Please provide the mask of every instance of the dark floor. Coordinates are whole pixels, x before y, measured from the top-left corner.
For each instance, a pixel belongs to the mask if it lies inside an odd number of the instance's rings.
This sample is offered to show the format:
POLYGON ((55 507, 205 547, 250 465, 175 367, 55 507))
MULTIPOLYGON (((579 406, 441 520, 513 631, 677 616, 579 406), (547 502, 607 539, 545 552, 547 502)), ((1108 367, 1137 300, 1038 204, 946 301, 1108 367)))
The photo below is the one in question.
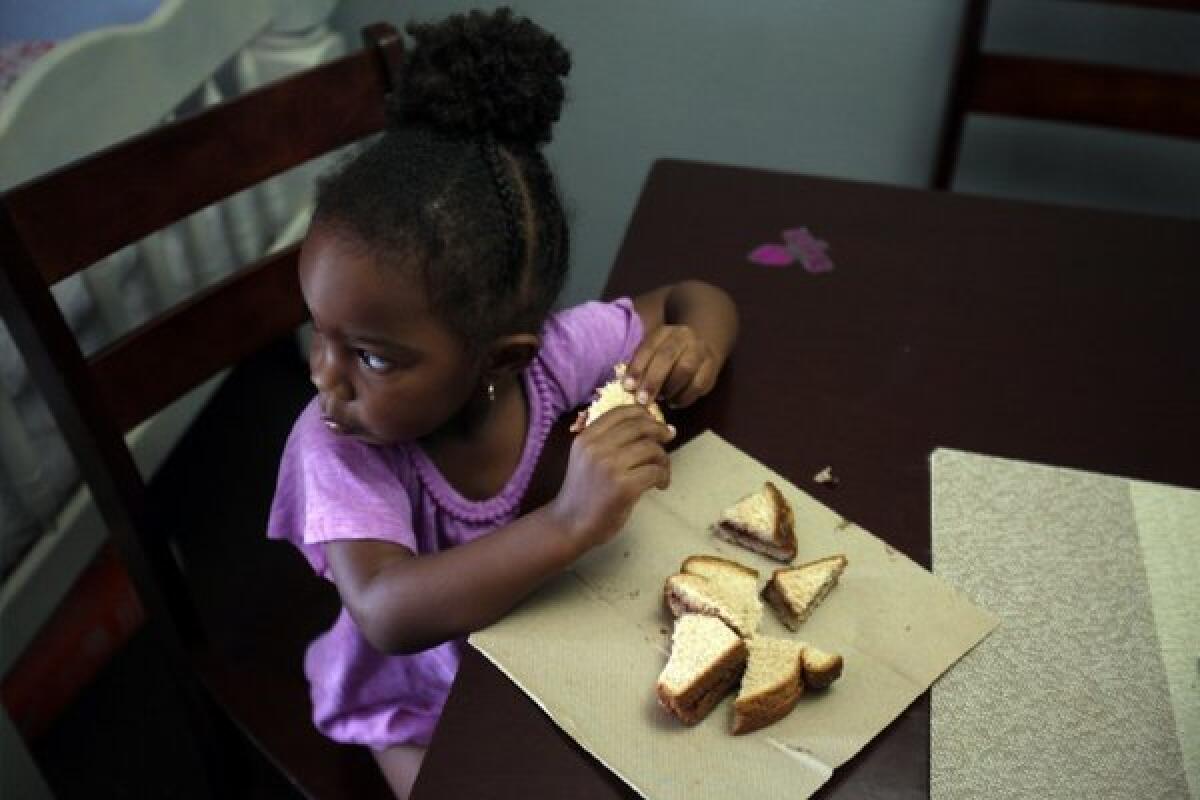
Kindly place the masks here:
MULTIPOLYGON (((326 613, 337 605, 331 588, 309 574, 300 557, 283 544, 264 540, 265 522, 279 455, 293 419, 311 394, 306 369, 290 339, 258 355, 234 371, 159 472, 151 487, 151 503, 158 513, 180 519, 179 509, 187 509, 185 524, 178 526, 185 555, 197 551, 198 596, 212 598, 217 614, 246 621, 256 588, 282 569, 302 584, 302 592, 326 613)), ((182 722, 181 706, 170 686, 169 673, 156 643, 144 628, 104 669, 46 735, 32 744, 34 756, 59 800, 119 798, 205 799, 198 776, 198 761, 182 722)), ((301 795, 262 762, 251 759, 239 780, 239 795, 258 798, 293 798, 301 795)), ((328 623, 316 618, 289 632, 283 655, 290 677, 302 681, 299 668, 305 638, 328 623)), ((246 635, 268 641, 277 622, 268 617, 250 624, 246 635)), ((296 720, 292 727, 303 728, 307 707, 281 716, 296 720)), ((315 734, 299 730, 305 746, 312 747, 315 734)))

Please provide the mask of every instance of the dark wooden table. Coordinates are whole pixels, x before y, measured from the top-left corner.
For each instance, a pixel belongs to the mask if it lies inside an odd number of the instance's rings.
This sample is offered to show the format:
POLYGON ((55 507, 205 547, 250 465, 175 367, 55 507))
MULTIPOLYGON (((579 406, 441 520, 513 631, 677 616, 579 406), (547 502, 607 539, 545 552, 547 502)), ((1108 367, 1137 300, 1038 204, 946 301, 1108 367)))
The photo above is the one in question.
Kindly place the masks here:
MULTIPOLYGON (((740 342, 716 391, 693 408, 674 416, 683 439, 709 428, 926 566, 931 564, 929 454, 940 446, 1189 486, 1200 485, 1200 222, 1032 204, 679 161, 659 161, 650 172, 605 292, 611 298, 691 276, 727 288, 743 315, 740 342), (748 251, 799 225, 828 243, 834 271, 812 275, 799 266, 768 268, 747 262, 748 251), (812 475, 829 464, 840 480, 835 488, 812 483, 812 475)), ((473 651, 465 658, 413 798, 625 798, 638 796, 566 736, 486 659, 473 651)), ((840 770, 817 796, 828 798, 925 798, 929 790, 929 702, 926 694, 840 770)))

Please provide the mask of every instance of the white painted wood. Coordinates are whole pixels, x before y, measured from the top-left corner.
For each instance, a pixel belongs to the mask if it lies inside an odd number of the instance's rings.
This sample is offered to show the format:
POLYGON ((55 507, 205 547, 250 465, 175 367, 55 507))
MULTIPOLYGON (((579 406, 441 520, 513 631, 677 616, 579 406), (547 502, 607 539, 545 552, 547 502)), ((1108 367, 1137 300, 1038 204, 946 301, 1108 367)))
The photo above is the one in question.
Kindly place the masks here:
POLYGON ((65 41, 37 60, 12 87, 0 112, 0 188, 8 187, 135 134, 159 122, 270 23, 276 4, 273 0, 167 0, 146 22, 97 30, 65 41))

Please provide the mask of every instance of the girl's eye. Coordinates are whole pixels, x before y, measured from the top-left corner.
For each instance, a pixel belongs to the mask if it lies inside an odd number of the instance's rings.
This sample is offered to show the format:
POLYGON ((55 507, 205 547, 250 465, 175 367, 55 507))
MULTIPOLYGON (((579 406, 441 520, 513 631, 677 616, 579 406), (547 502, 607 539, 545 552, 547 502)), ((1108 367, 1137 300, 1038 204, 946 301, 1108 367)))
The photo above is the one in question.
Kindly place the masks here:
POLYGON ((357 354, 361 363, 370 370, 374 372, 384 372, 390 369, 394 366, 390 360, 364 350, 358 350, 357 354))

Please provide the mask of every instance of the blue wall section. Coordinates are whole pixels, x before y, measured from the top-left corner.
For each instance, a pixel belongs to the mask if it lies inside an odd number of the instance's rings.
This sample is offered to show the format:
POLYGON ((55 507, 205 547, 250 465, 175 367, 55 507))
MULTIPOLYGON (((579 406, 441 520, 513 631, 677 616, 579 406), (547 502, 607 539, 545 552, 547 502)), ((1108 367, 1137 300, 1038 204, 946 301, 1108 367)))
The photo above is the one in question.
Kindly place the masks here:
MULTIPOLYGON (((960 3, 946 0, 909 0, 881 3, 871 0, 679 0, 583 2, 530 1, 514 3, 514 8, 560 36, 574 56, 569 102, 547 154, 558 170, 574 219, 574 264, 564 303, 591 297, 601 290, 648 167, 658 157, 681 157, 921 186, 928 177, 952 55, 951 43, 961 15, 960 3)), ((415 0, 398 5, 388 0, 346 0, 335 18, 348 34, 375 18, 434 20, 452 12, 500 3, 453 0, 415 0)))
MULTIPOLYGON (((739 0, 610 0, 606 2, 523 1, 513 6, 561 37, 574 54, 570 101, 548 153, 558 170, 575 218, 575 261, 564 303, 594 296, 603 285, 646 171, 655 158, 676 156, 915 186, 925 185, 930 174, 964 3, 960 0, 739 0)), ((957 190, 1200 217, 1200 145, 1154 137, 1115 136, 1031 123, 1007 124, 975 119, 968 126, 957 190)), ((1200 72, 1200 15, 1038 0, 997 1, 984 40, 987 49, 1054 54, 1200 72)), ((353 38, 360 26, 375 19, 432 20, 456 11, 501 4, 452 0, 344 0, 334 21, 353 38)))
POLYGON ((0 0, 0 44, 23 40, 59 40, 99 27, 137 23, 149 16, 160 5, 160 0, 0 0))

